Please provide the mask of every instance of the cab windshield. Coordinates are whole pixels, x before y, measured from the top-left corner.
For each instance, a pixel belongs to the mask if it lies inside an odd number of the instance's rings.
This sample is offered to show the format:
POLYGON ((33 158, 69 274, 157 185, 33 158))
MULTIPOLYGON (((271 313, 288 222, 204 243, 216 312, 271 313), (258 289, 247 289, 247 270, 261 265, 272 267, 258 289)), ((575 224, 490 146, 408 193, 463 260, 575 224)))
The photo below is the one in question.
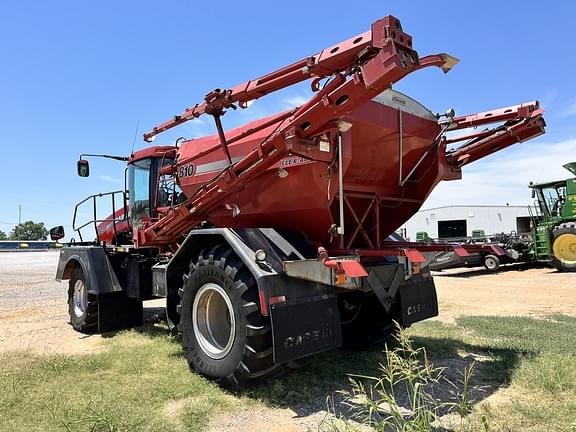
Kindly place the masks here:
POLYGON ((541 192, 544 204, 546 208, 545 209, 549 215, 553 217, 560 216, 562 211, 562 208, 564 204, 566 193, 566 185, 561 185, 559 186, 553 186, 542 188, 541 192))

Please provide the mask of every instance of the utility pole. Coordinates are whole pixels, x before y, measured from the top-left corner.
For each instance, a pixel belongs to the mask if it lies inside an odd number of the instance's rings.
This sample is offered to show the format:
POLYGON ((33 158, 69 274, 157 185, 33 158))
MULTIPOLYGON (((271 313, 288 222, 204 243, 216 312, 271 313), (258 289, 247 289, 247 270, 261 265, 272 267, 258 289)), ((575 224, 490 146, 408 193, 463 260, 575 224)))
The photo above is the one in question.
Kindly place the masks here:
POLYGON ((22 224, 21 223, 21 205, 17 206, 19 207, 18 225, 22 224))

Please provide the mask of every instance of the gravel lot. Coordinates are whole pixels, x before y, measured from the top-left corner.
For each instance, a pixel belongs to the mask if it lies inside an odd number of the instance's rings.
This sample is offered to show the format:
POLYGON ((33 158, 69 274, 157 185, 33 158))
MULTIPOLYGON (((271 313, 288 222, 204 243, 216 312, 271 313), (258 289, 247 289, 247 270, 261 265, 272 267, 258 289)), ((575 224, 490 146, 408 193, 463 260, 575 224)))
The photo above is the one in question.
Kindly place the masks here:
POLYGON ((59 251, 52 251, 30 252, 0 252, 0 259, 0 312, 11 311, 15 309, 40 307, 62 299, 62 285, 54 280, 59 251))
POLYGON ((46 251, 30 252, 0 252, 0 351, 22 350, 27 349, 41 353, 55 353, 80 354, 93 352, 99 348, 101 338, 97 336, 87 336, 74 332, 68 324, 67 303, 66 305, 68 283, 57 283, 54 278, 58 261, 59 251, 46 251))

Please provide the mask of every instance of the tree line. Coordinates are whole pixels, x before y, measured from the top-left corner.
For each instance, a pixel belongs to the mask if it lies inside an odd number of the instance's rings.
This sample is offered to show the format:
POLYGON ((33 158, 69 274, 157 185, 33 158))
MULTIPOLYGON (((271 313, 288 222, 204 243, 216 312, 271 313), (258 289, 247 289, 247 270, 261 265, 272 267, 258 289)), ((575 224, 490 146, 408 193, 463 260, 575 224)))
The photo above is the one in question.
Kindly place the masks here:
POLYGON ((8 236, 5 232, 0 230, 0 240, 20 240, 25 241, 42 240, 46 240, 48 236, 48 231, 45 226, 43 222, 37 223, 30 221, 26 221, 15 226, 8 236))

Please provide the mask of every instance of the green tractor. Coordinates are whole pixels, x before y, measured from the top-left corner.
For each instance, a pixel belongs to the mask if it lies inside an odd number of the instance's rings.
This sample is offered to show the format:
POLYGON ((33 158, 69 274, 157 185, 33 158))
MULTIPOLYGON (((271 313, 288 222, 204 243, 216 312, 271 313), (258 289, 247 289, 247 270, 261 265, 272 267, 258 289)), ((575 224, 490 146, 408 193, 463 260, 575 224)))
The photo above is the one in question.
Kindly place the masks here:
MULTIPOLYGON (((532 190, 532 197, 537 200, 537 217, 533 219, 533 236, 532 259, 549 262, 560 271, 576 271, 576 178, 537 184, 529 183, 532 190)), ((563 166, 576 176, 576 161, 563 166)))

